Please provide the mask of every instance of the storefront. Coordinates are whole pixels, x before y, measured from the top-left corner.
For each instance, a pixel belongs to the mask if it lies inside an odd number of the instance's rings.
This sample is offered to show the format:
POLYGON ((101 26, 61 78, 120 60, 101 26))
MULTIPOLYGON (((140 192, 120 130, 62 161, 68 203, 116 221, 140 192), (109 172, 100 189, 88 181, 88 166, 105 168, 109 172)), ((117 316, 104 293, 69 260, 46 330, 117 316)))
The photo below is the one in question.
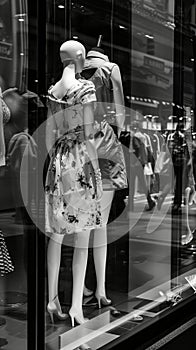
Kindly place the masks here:
POLYGON ((104 349, 129 348, 136 349, 161 348, 179 335, 195 326, 196 256, 196 198, 195 191, 196 173, 195 166, 196 141, 195 103, 196 65, 195 47, 196 27, 196 11, 194 1, 114 0, 52 0, 32 2, 23 0, 0 0, 0 85, 3 99, 10 111, 1 126, 3 133, 5 150, 0 159, 0 230, 2 234, 0 242, 0 326, 1 330, 0 349, 87 349, 104 349), (114 114, 120 113, 124 119, 123 128, 118 136, 123 149, 128 185, 115 191, 113 198, 110 191, 107 231, 103 242, 95 237, 102 232, 92 230, 87 246, 77 246, 79 239, 77 234, 65 235, 52 245, 50 235, 45 233, 45 195, 43 186, 48 171, 49 159, 47 154, 49 106, 47 90, 61 78, 63 69, 60 57, 60 47, 67 39, 82 43, 91 59, 103 58, 112 68, 107 82, 115 101, 100 101, 107 104, 107 113, 104 117, 111 124, 115 121, 114 114), (81 310, 69 315, 69 310, 75 299, 78 303, 82 294, 81 310), (100 284, 106 287, 106 296, 98 290, 100 284), (82 269, 84 256, 88 257, 86 270, 82 269), (118 72, 112 81, 112 69, 118 72), (85 272, 85 289, 83 283, 82 272, 85 272))

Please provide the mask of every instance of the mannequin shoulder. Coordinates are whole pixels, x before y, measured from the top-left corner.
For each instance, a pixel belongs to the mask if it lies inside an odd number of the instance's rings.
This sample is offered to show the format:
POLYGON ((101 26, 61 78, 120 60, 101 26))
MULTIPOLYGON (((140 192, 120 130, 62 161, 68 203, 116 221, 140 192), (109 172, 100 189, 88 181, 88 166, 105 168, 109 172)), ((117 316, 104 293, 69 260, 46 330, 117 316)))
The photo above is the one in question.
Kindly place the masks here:
POLYGON ((110 76, 111 80, 113 83, 114 84, 120 84, 118 83, 122 84, 121 79, 122 81, 121 76, 121 74, 119 66, 117 64, 113 63, 111 69, 110 76))
POLYGON ((57 100, 53 93, 53 87, 55 86, 51 85, 48 90, 47 97, 47 102, 50 103, 52 101, 56 101, 57 100))
POLYGON ((66 102, 62 100, 58 100, 53 94, 53 89, 52 91, 53 86, 52 86, 48 89, 47 100, 46 98, 46 103, 48 110, 48 116, 55 115, 60 111, 61 111, 63 105, 64 108, 66 103, 66 102))
POLYGON ((81 88, 83 91, 90 90, 88 91, 92 90, 95 91, 95 86, 93 82, 89 80, 83 79, 82 78, 78 80, 81 82, 81 88))
POLYGON ((96 97, 95 92, 96 92, 94 83, 90 81, 84 79, 80 79, 81 83, 82 84, 80 89, 78 91, 77 95, 77 99, 79 103, 84 104, 97 101, 96 100, 96 97))

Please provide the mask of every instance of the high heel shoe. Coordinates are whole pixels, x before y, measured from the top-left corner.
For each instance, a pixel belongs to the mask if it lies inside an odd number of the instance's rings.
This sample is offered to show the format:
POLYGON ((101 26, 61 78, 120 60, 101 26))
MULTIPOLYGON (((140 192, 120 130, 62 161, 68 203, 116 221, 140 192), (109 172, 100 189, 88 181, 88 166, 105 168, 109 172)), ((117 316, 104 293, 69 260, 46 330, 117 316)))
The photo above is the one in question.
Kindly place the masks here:
POLYGON ((50 316, 52 324, 53 322, 54 324, 54 316, 58 318, 58 320, 64 321, 67 317, 67 314, 65 314, 60 310, 59 309, 59 304, 57 307, 55 300, 57 300, 57 296, 54 296, 56 297, 52 300, 51 304, 53 303, 52 307, 49 302, 47 306, 47 310, 50 316))
POLYGON ((79 315, 74 309, 70 309, 69 311, 69 315, 71 320, 71 324, 73 328, 75 324, 75 322, 80 325, 88 321, 89 320, 88 318, 84 318, 83 315, 79 315))
POLYGON ((108 306, 112 304, 112 302, 109 298, 108 300, 105 296, 102 296, 95 294, 95 296, 98 302, 98 307, 100 310, 101 306, 108 306))

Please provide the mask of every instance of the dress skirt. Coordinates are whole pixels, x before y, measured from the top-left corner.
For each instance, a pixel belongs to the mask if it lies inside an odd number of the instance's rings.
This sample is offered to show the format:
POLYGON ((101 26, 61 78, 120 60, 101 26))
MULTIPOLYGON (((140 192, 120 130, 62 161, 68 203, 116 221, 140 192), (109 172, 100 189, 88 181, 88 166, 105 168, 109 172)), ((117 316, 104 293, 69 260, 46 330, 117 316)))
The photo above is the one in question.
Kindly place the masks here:
POLYGON ((45 190, 45 215, 46 221, 45 223, 46 233, 69 234, 95 228, 101 226, 101 219, 100 204, 96 200, 96 191, 94 171, 88 155, 84 138, 84 133, 82 125, 66 133, 58 139, 53 149, 46 177, 45 190))
POLYGON ((5 240, 2 231, 0 231, 0 276, 4 276, 9 273, 14 271, 14 266, 13 266, 11 258, 9 254, 5 240))

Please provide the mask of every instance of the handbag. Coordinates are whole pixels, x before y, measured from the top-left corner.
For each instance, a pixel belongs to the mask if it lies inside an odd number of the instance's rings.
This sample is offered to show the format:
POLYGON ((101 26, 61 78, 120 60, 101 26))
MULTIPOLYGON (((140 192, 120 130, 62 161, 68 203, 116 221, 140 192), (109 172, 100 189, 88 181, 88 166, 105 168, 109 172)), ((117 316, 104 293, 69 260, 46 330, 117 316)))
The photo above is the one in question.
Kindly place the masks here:
POLYGON ((165 146, 163 143, 161 147, 160 148, 160 143, 159 138, 155 133, 155 135, 157 139, 157 155, 155 163, 154 172, 154 173, 159 174, 160 174, 163 168, 164 164, 165 157, 166 153, 165 150, 165 146))
POLYGON ((153 175, 153 173, 152 166, 150 162, 149 162, 145 164, 144 167, 144 175, 153 175))
POLYGON ((154 172, 159 174, 160 172, 161 174, 162 168, 163 170, 165 156, 166 152, 164 151, 160 151, 157 155, 157 160, 156 158, 154 172))

